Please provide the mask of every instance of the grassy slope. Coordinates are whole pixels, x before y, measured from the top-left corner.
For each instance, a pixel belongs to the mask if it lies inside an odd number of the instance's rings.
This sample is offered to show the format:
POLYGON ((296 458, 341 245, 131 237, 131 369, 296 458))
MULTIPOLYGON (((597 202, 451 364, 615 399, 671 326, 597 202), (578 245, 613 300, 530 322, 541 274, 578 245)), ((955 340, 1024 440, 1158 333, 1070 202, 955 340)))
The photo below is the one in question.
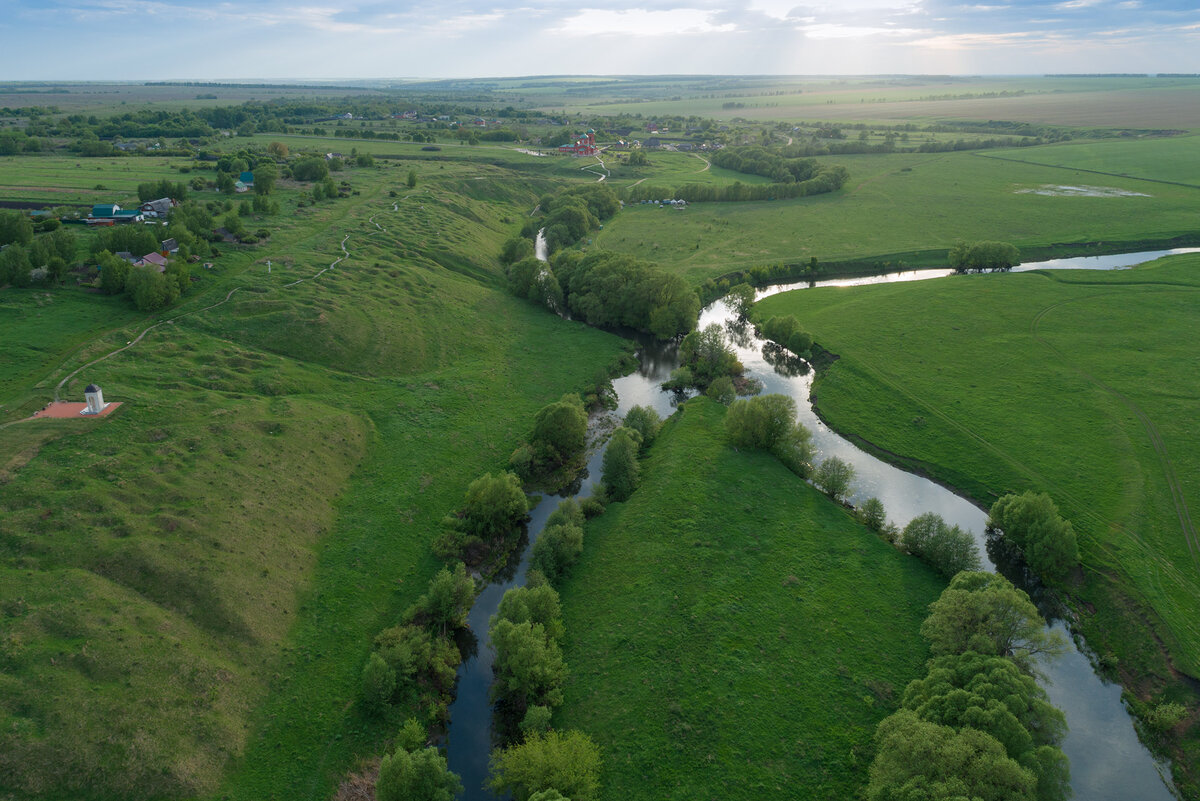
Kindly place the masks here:
MULTIPOLYGON (((232 286, 245 286, 229 303, 153 331, 141 345, 78 375, 64 393, 72 398, 91 380, 128 405, 102 421, 23 423, 0 429, 4 490, 0 506, 0 599, 4 612, 0 786, 23 797, 180 797, 222 792, 233 797, 323 797, 356 754, 370 754, 393 723, 368 721, 352 706, 369 639, 419 593, 435 567, 426 547, 439 521, 478 473, 501 466, 538 406, 588 381, 619 349, 618 339, 560 319, 508 297, 500 287, 493 255, 544 186, 492 167, 418 165, 422 183, 407 201, 403 168, 346 173, 361 195, 294 214, 261 249, 236 254, 171 316, 217 302, 232 286), (352 256, 318 279, 285 288, 333 262, 345 233, 352 256)), ((55 331, 48 350, 26 349, 4 367, 9 377, 39 381, 43 398, 69 368, 132 338, 131 314, 57 321, 90 300, 107 309, 114 301, 62 291, 13 293, 23 321, 55 331)), ((5 406, 21 405, 31 389, 7 383, 5 406)))
POLYGON ((598 245, 611 250, 644 254, 676 270, 694 283, 747 266, 806 260, 813 255, 824 261, 949 248, 958 240, 1004 240, 1020 246, 1055 243, 1099 241, 1114 242, 1175 236, 1193 231, 1197 190, 1118 177, 1083 176, 1074 170, 1002 161, 966 153, 877 156, 838 156, 826 160, 847 166, 852 176, 845 189, 828 195, 772 202, 696 204, 681 212, 634 206, 606 227, 596 239, 598 245), (1152 197, 1095 198, 1047 197, 1016 191, 1045 185, 1082 183, 1116 187, 1146 194, 1152 197))
POLYGON ((557 725, 586 730, 604 748, 604 799, 666 799, 791 797, 849 799, 864 782, 874 725, 895 706, 894 695, 919 673, 927 652, 916 631, 943 584, 923 564, 900 555, 765 453, 735 451, 725 442, 722 405, 702 399, 690 402, 667 427, 644 464, 643 484, 628 503, 613 505, 589 526, 584 554, 562 592, 567 634, 566 656, 571 672, 557 725))
POLYGON ((1015 152, 1006 152, 995 157, 1097 172, 1101 175, 1086 175, 1082 177, 1083 182, 1097 183, 1112 175, 1189 184, 1193 186, 1200 185, 1200 150, 1197 146, 1197 138, 1193 136, 1145 140, 1109 140, 1030 148, 1015 152))
POLYGON ((1141 693, 1157 692, 1170 683, 1173 668, 1147 638, 1156 636, 1165 646, 1175 667, 1192 675, 1200 674, 1200 555, 1185 535, 1167 478, 1177 481, 1184 508, 1197 509, 1200 492, 1200 449, 1194 423, 1200 361, 1195 335, 1199 326, 1200 257, 1179 255, 1133 271, 975 276, 915 284, 790 293, 763 300, 755 314, 795 313, 825 347, 843 356, 821 378, 816 388, 820 409, 837 429, 859 435, 896 458, 988 503, 1001 493, 1030 488, 1048 491, 1079 531, 1085 574, 1072 591, 1083 603, 1082 627, 1094 649, 1116 653, 1128 678, 1141 693))

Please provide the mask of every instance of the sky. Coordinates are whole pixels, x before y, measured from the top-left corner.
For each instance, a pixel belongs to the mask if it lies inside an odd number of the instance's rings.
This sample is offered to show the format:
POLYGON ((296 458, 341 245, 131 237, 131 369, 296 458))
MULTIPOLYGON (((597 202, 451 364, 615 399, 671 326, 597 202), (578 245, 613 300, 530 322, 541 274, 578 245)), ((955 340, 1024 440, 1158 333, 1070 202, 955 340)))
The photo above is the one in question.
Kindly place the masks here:
POLYGON ((324 0, 0 0, 0 80, 86 80, 439 78, 549 75, 686 74, 992 74, 1200 72, 1200 4, 1193 0, 1082 0, 957 3, 944 0, 729 0, 628 0, 620 4, 578 0, 446 0, 420 3, 324 0))

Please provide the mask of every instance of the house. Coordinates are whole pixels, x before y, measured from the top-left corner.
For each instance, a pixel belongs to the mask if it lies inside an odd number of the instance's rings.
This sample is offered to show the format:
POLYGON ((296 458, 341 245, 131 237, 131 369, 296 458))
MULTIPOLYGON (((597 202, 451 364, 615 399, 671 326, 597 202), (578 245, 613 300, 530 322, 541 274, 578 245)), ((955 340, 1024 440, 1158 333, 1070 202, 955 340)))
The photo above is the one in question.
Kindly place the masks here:
POLYGON ((143 222, 145 218, 139 208, 132 210, 119 210, 115 212, 113 219, 118 223, 124 223, 143 222))
POLYGON ((131 252, 125 251, 121 251, 114 254, 117 257, 122 259, 131 264, 135 264, 138 260, 131 252))
POLYGON ((118 204, 95 204, 86 221, 88 225, 111 226, 117 223, 142 222, 144 218, 141 210, 122 210, 118 204))
POLYGON ((254 176, 252 171, 245 171, 240 173, 238 180, 247 186, 251 188, 254 184, 254 176))
POLYGON ((166 256, 179 251, 179 246, 177 240, 174 238, 170 238, 161 242, 159 251, 162 255, 166 256))
POLYGON ((124 142, 114 144, 114 149, 124 152, 129 152, 136 151, 139 147, 138 143, 124 142))
POLYGON ((648 149, 658 149, 662 147, 661 141, 656 137, 650 137, 644 142, 644 147, 648 149))
POLYGON ((146 202, 141 205, 140 209, 146 217, 155 218, 163 218, 167 217, 171 209, 177 207, 179 202, 166 197, 146 202))
POLYGON ((158 253, 151 253, 144 256, 137 262, 135 262, 135 266, 153 266, 157 267, 160 273, 165 272, 167 264, 167 259, 158 253))
POLYGON ((234 187, 235 192, 240 193, 244 193, 248 190, 248 186, 240 180, 235 182, 234 187))

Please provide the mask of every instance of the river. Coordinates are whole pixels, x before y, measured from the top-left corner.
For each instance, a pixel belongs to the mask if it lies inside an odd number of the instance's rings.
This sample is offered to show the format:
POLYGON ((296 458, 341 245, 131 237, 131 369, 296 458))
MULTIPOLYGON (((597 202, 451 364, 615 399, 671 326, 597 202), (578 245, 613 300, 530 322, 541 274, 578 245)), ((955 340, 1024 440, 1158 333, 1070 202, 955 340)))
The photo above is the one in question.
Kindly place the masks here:
MULTIPOLYGON (((1075 798, 1084 801, 1172 801, 1168 766, 1156 760, 1137 738, 1131 717, 1121 701, 1121 687, 1102 679, 1068 636, 1068 652, 1060 658, 1039 664, 1050 701, 1065 713, 1069 731, 1061 747, 1071 763, 1071 782, 1075 798)), ((856 475, 851 499, 880 498, 891 521, 902 527, 919 514, 932 511, 975 535, 987 567, 994 570, 983 546, 986 511, 934 482, 892 466, 859 449, 823 424, 814 412, 809 397, 814 375, 803 363, 774 367, 767 359, 764 343, 748 328, 731 342, 748 375, 763 381, 763 392, 786 394, 796 401, 801 422, 812 431, 818 461, 834 455, 853 465, 856 475)), ((489 586, 479 597, 469 616, 470 628, 481 637, 478 653, 460 666, 457 698, 452 705, 448 742, 448 766, 463 779, 465 801, 482 801, 495 798, 483 788, 491 746, 489 691, 493 650, 482 638, 505 590, 523 583, 530 550, 545 521, 561 498, 546 496, 531 513, 530 541, 515 576, 506 584, 489 586)), ((677 365, 676 343, 657 341, 648 336, 639 338, 640 370, 612 381, 618 397, 617 416, 622 416, 635 405, 652 406, 665 418, 674 411, 674 396, 659 387, 677 365)), ((1016 271, 1039 269, 1122 269, 1172 253, 1200 252, 1198 248, 1049 261, 1022 265, 1016 271)), ((756 299, 787 290, 840 287, 943 278, 949 270, 923 270, 874 276, 780 285, 758 291, 756 299)), ((719 322, 729 330, 736 317, 721 300, 701 310, 699 327, 719 322)), ((590 495, 599 481, 602 448, 591 456, 578 498, 590 495)), ((1065 632, 1062 621, 1052 621, 1051 626, 1065 632)))

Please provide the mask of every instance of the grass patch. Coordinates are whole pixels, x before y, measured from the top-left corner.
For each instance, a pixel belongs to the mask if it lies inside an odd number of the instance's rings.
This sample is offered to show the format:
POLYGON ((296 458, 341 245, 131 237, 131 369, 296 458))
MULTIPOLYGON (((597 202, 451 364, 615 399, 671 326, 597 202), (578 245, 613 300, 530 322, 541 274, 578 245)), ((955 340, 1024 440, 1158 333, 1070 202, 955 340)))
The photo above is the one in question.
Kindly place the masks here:
MULTIPOLYGON (((835 428, 852 434, 905 465, 920 470, 988 504, 1004 492, 1034 489, 1048 491, 1078 531, 1084 572, 1068 589, 1078 602, 1081 627, 1093 650, 1116 654, 1125 679, 1144 698, 1167 687, 1193 698, 1174 671, 1200 676, 1200 558, 1192 531, 1180 521, 1200 496, 1200 445, 1193 422, 1200 352, 1196 344, 1200 257, 1174 256, 1134 270, 1104 273, 1057 272, 962 277, 914 284, 796 292, 763 300, 756 315, 796 314, 824 347, 842 356, 821 376, 815 389, 819 409, 835 428)), ((1195 760, 1184 759, 1184 771, 1194 770, 1195 760)))
POLYGON ((786 794, 802 786, 806 798, 850 799, 865 783, 874 728, 894 707, 906 683, 920 674, 928 649, 916 633, 928 607, 945 585, 926 566, 895 551, 764 452, 737 452, 725 442, 723 406, 701 398, 686 405, 661 434, 645 464, 642 485, 628 503, 614 505, 589 525, 584 553, 562 591, 570 675, 556 725, 585 730, 604 750, 603 798, 619 799, 750 798, 786 794))

